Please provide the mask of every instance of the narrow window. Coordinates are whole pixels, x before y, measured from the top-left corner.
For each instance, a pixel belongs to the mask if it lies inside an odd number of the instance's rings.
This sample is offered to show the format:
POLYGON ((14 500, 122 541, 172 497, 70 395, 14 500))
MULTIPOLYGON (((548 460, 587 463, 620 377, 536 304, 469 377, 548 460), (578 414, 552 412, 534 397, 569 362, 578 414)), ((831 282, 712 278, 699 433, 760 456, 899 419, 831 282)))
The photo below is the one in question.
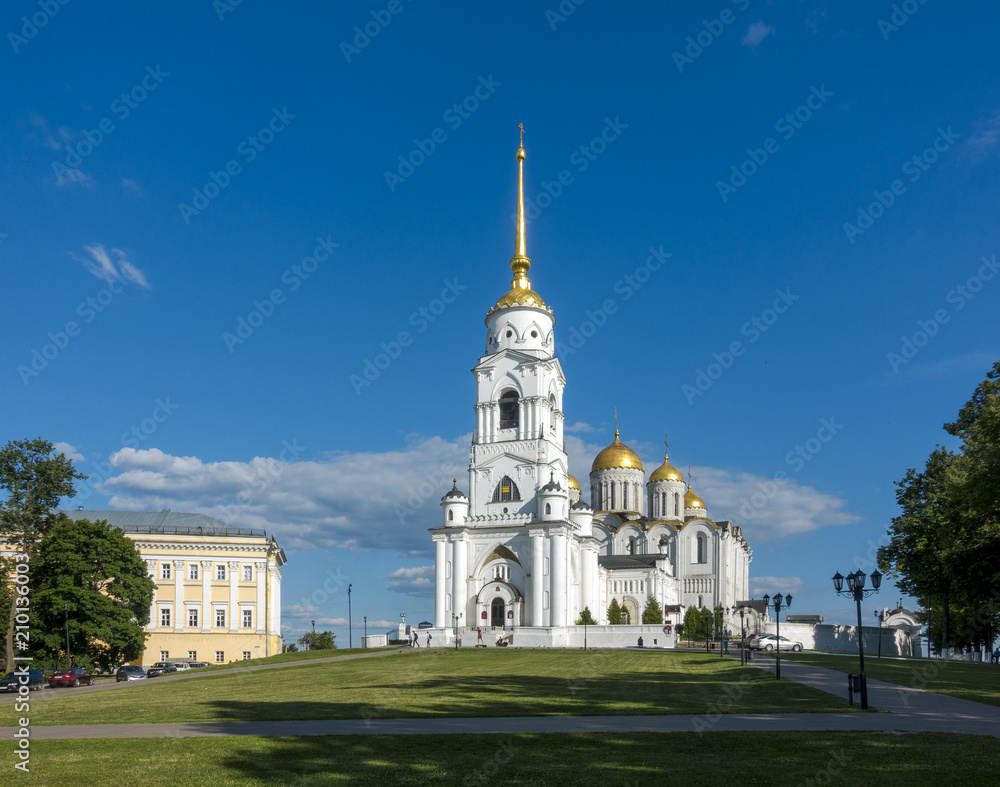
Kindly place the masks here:
POLYGON ((199 614, 197 608, 188 608, 188 627, 195 628, 199 626, 199 614))
POLYGON ((172 565, 168 562, 162 562, 161 565, 161 579, 168 580, 172 578, 172 565))
POLYGON ((545 514, 550 516, 551 512, 551 504, 547 503, 545 505, 545 514))
POLYGON ((697 543, 697 563, 707 563, 706 554, 706 540, 704 534, 698 534, 696 541, 697 543))
POLYGON ((189 571, 188 578, 191 580, 197 580, 200 578, 199 573, 199 565, 196 563, 190 563, 189 566, 189 571))
POLYGON ((253 609, 242 609, 242 628, 253 628, 253 609))
POLYGON ((160 613, 160 625, 164 627, 169 627, 171 624, 171 608, 161 608, 160 613))
POLYGON ((216 580, 221 581, 226 580, 226 564, 216 564, 216 580))
POLYGON ((501 396, 499 401, 500 417, 500 424, 500 429, 517 428, 519 424, 519 394, 515 391, 507 391, 501 396))
POLYGON ((449 509, 448 514, 448 519, 449 521, 453 521, 454 517, 454 511, 449 509))
POLYGON ((674 513, 676 517, 680 516, 679 510, 680 504, 680 498, 679 493, 674 493, 674 513))
POLYGON ((215 626, 219 628, 226 628, 226 612, 225 608, 217 608, 215 611, 215 626))
POLYGON ((253 580, 253 567, 250 565, 243 565, 242 568, 242 581, 249 582, 253 580))
POLYGON ((610 510, 615 510, 615 484, 612 482, 610 486, 610 510))

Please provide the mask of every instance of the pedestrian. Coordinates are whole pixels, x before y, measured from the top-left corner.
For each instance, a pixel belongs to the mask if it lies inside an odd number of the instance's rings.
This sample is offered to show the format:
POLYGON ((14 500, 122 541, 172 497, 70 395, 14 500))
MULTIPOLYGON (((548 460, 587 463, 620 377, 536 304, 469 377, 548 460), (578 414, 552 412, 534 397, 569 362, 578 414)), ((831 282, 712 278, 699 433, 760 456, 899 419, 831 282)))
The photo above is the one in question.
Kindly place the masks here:
POLYGON ((727 628, 724 628, 722 635, 723 653, 728 655, 729 633, 727 628))
POLYGON ((638 643, 637 643, 639 648, 643 648, 643 638, 640 636, 638 639, 638 643))
POLYGON ((992 654, 993 659, 993 663, 1000 664, 1000 646, 992 654))
POLYGON ((477 627, 477 647, 485 647, 485 643, 484 643, 482 635, 482 631, 480 627, 477 627))
POLYGON ((418 649, 419 649, 420 645, 419 644, 419 633, 415 630, 414 629, 413 635, 414 647, 418 649))
POLYGON ((426 643, 426 647, 429 648, 431 647, 431 641, 432 637, 430 631, 428 631, 427 636, 426 643))

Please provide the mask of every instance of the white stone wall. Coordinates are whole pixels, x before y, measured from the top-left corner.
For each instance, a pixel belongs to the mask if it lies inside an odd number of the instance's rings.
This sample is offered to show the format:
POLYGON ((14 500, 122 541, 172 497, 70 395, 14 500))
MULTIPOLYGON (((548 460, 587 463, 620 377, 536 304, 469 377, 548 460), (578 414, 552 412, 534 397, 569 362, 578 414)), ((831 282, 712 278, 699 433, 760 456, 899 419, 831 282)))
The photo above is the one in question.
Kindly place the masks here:
MULTIPOLYGON (((782 622, 780 626, 780 635, 788 639, 800 641, 806 649, 840 652, 858 653, 857 627, 844 625, 793 623, 782 622)), ((883 627, 881 631, 881 652, 883 656, 911 656, 908 635, 899 629, 891 629, 883 627)), ((864 626, 862 630, 865 656, 877 656, 879 648, 879 628, 874 626, 864 626)), ((766 633, 776 633, 776 624, 772 622, 765 625, 766 633)))

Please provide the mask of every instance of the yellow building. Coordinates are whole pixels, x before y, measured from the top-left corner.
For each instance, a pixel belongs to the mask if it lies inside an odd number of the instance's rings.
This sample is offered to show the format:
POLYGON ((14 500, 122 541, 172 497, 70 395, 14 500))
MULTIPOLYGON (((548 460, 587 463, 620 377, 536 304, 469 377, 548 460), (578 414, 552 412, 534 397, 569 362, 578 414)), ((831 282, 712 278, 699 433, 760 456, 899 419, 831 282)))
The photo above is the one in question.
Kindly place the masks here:
POLYGON ((157 661, 176 659, 224 663, 272 655, 283 652, 281 633, 281 568, 286 561, 283 551, 263 530, 236 528, 202 514, 173 512, 168 509, 160 511, 62 510, 71 519, 105 520, 133 540, 156 586, 150 612, 146 649, 138 663, 149 665, 157 661))

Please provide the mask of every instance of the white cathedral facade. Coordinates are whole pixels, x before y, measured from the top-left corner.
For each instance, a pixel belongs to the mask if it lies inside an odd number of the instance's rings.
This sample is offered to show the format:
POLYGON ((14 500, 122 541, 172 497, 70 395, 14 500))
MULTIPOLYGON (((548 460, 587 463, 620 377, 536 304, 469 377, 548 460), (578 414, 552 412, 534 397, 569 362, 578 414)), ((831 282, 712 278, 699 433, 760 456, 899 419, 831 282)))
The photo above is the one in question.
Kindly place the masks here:
POLYGON ((486 349, 473 370, 476 393, 474 434, 470 454, 468 496, 455 485, 442 499, 442 523, 430 530, 435 546, 435 628, 445 630, 502 629, 533 644, 559 644, 586 608, 600 625, 608 623, 608 607, 615 598, 629 623, 638 624, 650 597, 664 610, 666 622, 680 623, 686 607, 722 607, 730 623, 738 602, 748 598, 751 550, 739 527, 710 519, 704 503, 667 459, 647 479, 639 456, 616 438, 595 458, 590 476, 591 503, 581 500, 581 487, 569 472, 564 440, 564 371, 555 353, 554 314, 529 284, 524 225, 522 145, 517 152, 519 171, 515 255, 511 260, 512 286, 486 314, 486 349))

